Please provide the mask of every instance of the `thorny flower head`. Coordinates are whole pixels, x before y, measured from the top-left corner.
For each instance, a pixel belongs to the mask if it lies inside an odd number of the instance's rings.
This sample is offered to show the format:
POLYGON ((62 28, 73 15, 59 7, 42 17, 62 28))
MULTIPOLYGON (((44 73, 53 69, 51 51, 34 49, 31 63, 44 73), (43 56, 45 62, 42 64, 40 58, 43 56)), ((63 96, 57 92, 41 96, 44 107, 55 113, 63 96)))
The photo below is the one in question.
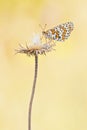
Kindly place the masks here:
POLYGON ((50 40, 48 43, 44 43, 43 45, 42 40, 40 36, 41 35, 36 34, 33 38, 32 40, 32 44, 28 45, 27 43, 26 46, 27 47, 24 47, 20 44, 19 43, 20 48, 15 50, 17 51, 15 52, 19 53, 23 53, 28 55, 29 56, 34 56, 39 54, 42 55, 42 54, 46 55, 46 53, 53 50, 53 46, 55 46, 55 44, 50 44, 50 40))

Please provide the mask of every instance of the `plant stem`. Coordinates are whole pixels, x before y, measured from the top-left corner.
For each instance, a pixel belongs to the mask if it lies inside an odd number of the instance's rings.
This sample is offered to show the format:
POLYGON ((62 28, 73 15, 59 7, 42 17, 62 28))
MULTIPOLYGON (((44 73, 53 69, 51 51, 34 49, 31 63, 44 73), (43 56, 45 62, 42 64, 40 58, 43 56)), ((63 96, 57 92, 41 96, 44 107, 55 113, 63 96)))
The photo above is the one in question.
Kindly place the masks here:
POLYGON ((28 115, 29 113, 28 118, 28 130, 31 130, 31 119, 32 105, 33 101, 35 92, 36 82, 37 78, 38 64, 38 56, 39 55, 35 54, 35 69, 34 78, 32 90, 30 101, 29 106, 29 111, 28 115))

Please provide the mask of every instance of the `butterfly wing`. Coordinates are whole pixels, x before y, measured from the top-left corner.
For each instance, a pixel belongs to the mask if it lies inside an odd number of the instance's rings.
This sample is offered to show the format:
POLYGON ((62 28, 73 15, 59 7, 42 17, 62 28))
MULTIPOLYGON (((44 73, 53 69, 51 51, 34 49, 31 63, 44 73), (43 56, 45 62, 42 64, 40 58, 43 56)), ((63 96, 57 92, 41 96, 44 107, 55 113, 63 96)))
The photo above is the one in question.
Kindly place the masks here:
POLYGON ((71 22, 66 22, 68 23, 61 24, 51 29, 50 29, 45 32, 45 36, 46 38, 58 41, 63 41, 69 37, 74 27, 73 23, 71 22))

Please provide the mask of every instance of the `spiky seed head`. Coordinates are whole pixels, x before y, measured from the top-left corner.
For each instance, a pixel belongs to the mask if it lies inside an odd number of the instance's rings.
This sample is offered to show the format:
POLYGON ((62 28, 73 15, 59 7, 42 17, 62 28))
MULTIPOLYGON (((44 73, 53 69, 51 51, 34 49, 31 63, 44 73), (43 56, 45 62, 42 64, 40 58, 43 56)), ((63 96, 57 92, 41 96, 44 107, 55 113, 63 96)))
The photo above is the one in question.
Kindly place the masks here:
POLYGON ((46 55, 46 53, 52 51, 53 50, 53 46, 55 46, 55 44, 50 44, 50 42, 42 44, 40 35, 38 35, 36 34, 32 40, 33 43, 30 45, 26 44, 26 47, 24 47, 20 44, 19 43, 20 48, 18 49, 16 49, 16 53, 23 53, 28 55, 29 56, 34 56, 39 54, 42 55, 46 55))

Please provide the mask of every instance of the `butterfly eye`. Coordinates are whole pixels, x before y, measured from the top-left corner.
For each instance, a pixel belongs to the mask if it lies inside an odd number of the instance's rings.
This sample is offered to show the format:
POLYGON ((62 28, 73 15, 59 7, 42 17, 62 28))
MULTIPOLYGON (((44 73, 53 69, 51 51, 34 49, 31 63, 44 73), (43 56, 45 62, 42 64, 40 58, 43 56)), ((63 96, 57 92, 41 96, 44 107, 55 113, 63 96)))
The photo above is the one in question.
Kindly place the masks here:
POLYGON ((46 34, 46 32, 44 31, 42 31, 42 34, 46 34))

